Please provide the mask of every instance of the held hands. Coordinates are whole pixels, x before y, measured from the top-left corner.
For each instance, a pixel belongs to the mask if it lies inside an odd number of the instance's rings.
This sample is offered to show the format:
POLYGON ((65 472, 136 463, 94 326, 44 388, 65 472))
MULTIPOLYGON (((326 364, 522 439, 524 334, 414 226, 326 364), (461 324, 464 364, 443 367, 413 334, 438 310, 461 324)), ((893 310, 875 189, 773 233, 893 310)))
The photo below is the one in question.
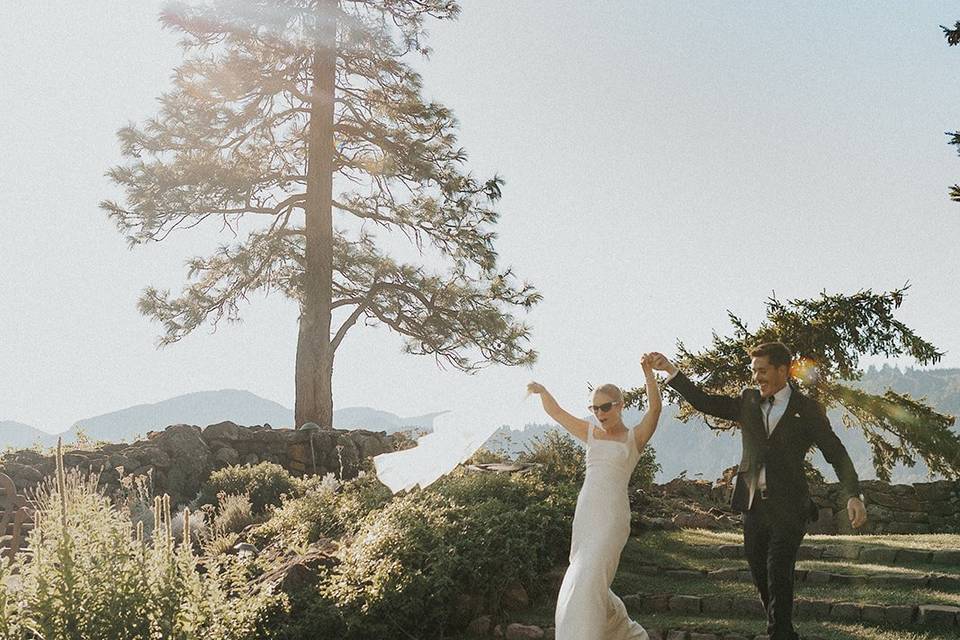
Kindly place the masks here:
POLYGON ((864 503, 856 496, 848 498, 847 507, 848 514, 851 524, 854 528, 858 528, 864 524, 867 519, 867 515, 864 503))
POLYGON ((667 358, 662 353, 656 352, 652 352, 643 356, 645 357, 650 356, 650 364, 654 370, 663 371, 669 375, 672 375, 678 371, 678 368, 667 358))

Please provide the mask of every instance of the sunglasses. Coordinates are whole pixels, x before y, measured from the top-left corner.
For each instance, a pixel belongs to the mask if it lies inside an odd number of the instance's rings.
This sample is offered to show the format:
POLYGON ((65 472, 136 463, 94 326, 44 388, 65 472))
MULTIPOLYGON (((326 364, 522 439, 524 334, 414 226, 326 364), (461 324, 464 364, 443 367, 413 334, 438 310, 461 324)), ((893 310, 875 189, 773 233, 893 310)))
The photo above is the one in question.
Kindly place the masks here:
POLYGON ((602 412, 606 412, 610 410, 613 405, 619 404, 618 400, 617 402, 610 402, 604 403, 600 405, 589 405, 588 408, 592 413, 598 410, 602 412))

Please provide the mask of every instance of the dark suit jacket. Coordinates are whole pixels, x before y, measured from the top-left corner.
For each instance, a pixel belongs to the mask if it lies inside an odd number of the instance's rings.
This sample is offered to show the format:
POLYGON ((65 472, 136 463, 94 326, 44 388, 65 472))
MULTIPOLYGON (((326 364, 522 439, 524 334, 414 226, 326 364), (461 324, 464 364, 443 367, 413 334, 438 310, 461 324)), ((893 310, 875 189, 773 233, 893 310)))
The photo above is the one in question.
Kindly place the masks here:
POLYGON ((759 390, 752 388, 744 389, 739 397, 707 394, 680 371, 668 384, 697 410, 716 417, 738 422, 741 428, 742 452, 731 508, 737 511, 746 511, 749 507, 749 487, 752 480, 759 475, 761 465, 766 465, 766 483, 771 508, 779 519, 796 522, 816 518, 816 509, 810 498, 803 464, 807 452, 815 444, 835 470, 846 497, 858 496, 860 492, 857 474, 845 448, 832 429, 822 406, 793 386, 786 410, 768 440, 763 420, 759 390))

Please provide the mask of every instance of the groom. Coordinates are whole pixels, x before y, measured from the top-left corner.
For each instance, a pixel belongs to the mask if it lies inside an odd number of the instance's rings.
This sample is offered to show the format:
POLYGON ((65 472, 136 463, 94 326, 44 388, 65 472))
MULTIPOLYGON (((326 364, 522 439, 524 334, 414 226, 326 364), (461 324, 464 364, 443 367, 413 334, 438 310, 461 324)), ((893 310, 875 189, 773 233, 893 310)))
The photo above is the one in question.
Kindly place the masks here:
POLYGON ((792 622, 794 568, 799 547, 806 532, 806 520, 815 518, 816 510, 810 498, 804 470, 805 454, 815 444, 835 470, 847 501, 848 514, 853 527, 860 527, 867 519, 856 473, 848 453, 832 429, 822 406, 799 391, 790 381, 791 352, 782 342, 763 343, 749 351, 753 379, 759 388, 745 388, 738 397, 706 394, 661 353, 654 353, 653 368, 668 373, 667 383, 697 410, 710 415, 739 423, 743 449, 731 504, 734 510, 743 512, 744 548, 753 579, 767 614, 767 632, 771 640, 797 640, 792 622))

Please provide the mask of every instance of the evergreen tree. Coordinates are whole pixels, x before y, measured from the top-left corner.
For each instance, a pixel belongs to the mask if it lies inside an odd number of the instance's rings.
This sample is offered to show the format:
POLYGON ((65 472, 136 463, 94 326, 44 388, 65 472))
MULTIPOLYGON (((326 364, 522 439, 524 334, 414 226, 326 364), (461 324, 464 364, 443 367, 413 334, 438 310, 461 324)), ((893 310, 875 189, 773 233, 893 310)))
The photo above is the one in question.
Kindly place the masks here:
MULTIPOLYGON (((953 30, 941 25, 940 25, 949 46, 954 46, 960 43, 960 21, 955 23, 953 30)), ((960 153, 960 132, 945 132, 949 139, 949 144, 958 146, 958 153, 960 153)), ((960 185, 954 184, 950 190, 950 194, 951 200, 960 202, 960 185)))
MULTIPOLYGON (((870 446, 877 477, 888 482, 892 468, 897 462, 912 467, 920 457, 932 472, 960 479, 960 437, 952 428, 956 418, 936 412, 925 401, 889 389, 881 394, 867 393, 856 384, 862 374, 859 364, 862 355, 909 356, 922 365, 935 364, 944 355, 894 316, 894 311, 901 306, 907 286, 883 294, 866 290, 850 295, 829 295, 824 291, 818 298, 791 300, 785 303, 771 297, 766 304, 766 319, 753 331, 738 317, 728 312, 733 328, 730 336, 713 335, 712 346, 699 352, 691 352, 680 341, 675 362, 687 375, 699 379, 709 393, 738 395, 743 388, 751 385, 749 348, 764 342, 781 341, 791 347, 795 357, 791 373, 804 392, 817 399, 826 409, 839 408, 844 410, 845 427, 860 429, 870 446)), ((707 417, 709 427, 720 431, 736 428, 734 423, 707 417)), ((641 403, 641 389, 632 389, 625 396, 628 405, 641 403)), ((682 419, 688 419, 694 411, 686 404, 680 414, 682 419)))
POLYGON ((175 70, 172 90, 162 96, 160 113, 142 126, 131 124, 118 132, 125 164, 107 172, 126 192, 126 206, 107 200, 100 204, 132 245, 164 240, 172 231, 218 222, 241 241, 189 262, 188 284, 177 297, 149 286, 139 301, 140 312, 163 323, 162 345, 175 342, 205 322, 239 319, 239 303, 253 291, 278 291, 300 303, 299 334, 296 361, 296 425, 312 420, 325 427, 332 425, 332 378, 334 355, 348 330, 358 322, 385 325, 405 337, 405 352, 432 356, 468 373, 488 364, 530 365, 537 354, 526 346, 530 329, 511 315, 511 308, 528 309, 542 298, 529 283, 517 284, 511 269, 498 269, 492 229, 499 215, 492 207, 501 195, 501 178, 479 180, 463 170, 466 155, 455 139, 456 121, 449 108, 421 97, 421 78, 404 59, 410 54, 425 54, 424 20, 456 18, 460 7, 450 0, 215 0, 205 5, 169 4, 159 16, 164 27, 183 33, 184 52, 195 52, 175 70), (422 266, 397 262, 379 248, 367 226, 402 232, 423 253, 425 241, 448 261, 446 273, 427 273, 422 266), (242 234, 240 219, 263 221, 242 234), (356 228, 334 227, 334 213, 356 228), (334 328, 333 312, 347 316, 334 328))

